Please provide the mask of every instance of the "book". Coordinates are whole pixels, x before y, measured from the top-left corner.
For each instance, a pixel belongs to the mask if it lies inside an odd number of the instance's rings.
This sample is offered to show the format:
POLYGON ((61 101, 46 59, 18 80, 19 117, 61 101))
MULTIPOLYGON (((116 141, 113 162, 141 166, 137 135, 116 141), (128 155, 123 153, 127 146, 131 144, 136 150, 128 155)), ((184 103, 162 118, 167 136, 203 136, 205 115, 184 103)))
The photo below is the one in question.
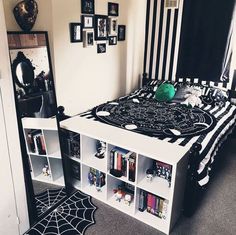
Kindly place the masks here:
POLYGON ((135 182, 135 178, 136 164, 136 157, 135 153, 133 153, 129 156, 128 171, 128 180, 134 182, 135 182))
POLYGON ((121 171, 122 169, 122 154, 119 152, 117 152, 117 170, 121 171))
POLYGON ((114 158, 115 150, 111 150, 110 153, 110 169, 114 169, 114 158))
POLYGON ((139 203, 139 208, 138 206, 139 211, 144 212, 142 211, 146 210, 147 206, 147 194, 144 190, 140 190, 139 203))
POLYGON ((154 198, 156 199, 156 202, 154 211, 154 215, 158 217, 159 217, 159 212, 160 198, 158 197, 154 198))
POLYGON ((46 155, 46 147, 45 140, 43 135, 41 135, 40 138, 41 143, 42 147, 42 154, 45 155, 46 155))
POLYGON ((157 197, 153 195, 151 197, 151 211, 150 212, 154 215, 155 214, 156 204, 156 199, 157 197))
POLYGON ((168 201, 167 200, 163 200, 162 213, 162 217, 165 221, 167 219, 168 209, 168 201))
POLYGON ((149 212, 151 212, 152 202, 152 196, 149 192, 147 195, 147 212, 151 213, 149 212))

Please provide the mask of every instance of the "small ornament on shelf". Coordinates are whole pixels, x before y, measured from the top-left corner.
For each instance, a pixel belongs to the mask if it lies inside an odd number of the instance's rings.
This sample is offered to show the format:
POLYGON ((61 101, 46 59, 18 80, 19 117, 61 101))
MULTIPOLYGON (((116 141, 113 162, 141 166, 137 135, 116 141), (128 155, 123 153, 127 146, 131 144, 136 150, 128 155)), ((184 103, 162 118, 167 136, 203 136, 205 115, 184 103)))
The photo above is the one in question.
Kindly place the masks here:
POLYGON ((93 168, 90 168, 90 171, 88 173, 88 181, 90 186, 94 186, 93 185, 97 188, 96 189, 98 192, 102 190, 100 189, 106 184, 105 179, 105 174, 100 171, 93 168))
POLYGON ((45 164, 42 170, 43 175, 46 176, 50 176, 51 174, 51 172, 48 165, 46 164, 45 164))
POLYGON ((97 158, 102 159, 105 157, 106 149, 106 143, 104 141, 98 140, 96 146, 97 151, 95 155, 97 158))

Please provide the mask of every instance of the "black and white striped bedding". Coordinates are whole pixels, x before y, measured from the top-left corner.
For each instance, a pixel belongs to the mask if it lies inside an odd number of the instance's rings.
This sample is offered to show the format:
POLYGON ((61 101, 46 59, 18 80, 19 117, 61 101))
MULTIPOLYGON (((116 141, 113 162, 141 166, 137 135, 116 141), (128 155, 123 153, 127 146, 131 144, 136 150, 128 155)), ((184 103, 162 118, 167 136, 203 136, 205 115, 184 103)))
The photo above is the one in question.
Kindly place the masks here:
MULTIPOLYGON (((212 115, 216 119, 216 123, 214 127, 207 132, 205 132, 199 135, 193 135, 181 138, 177 136, 172 137, 166 136, 156 137, 164 141, 181 146, 185 146, 190 148, 193 144, 197 143, 201 144, 200 156, 197 180, 200 186, 206 185, 209 180, 209 174, 211 170, 211 166, 214 160, 214 158, 219 147, 223 141, 228 135, 232 130, 235 124, 236 116, 236 106, 227 101, 223 107, 211 105, 203 104, 199 108, 206 111, 212 115)), ((113 101, 113 103, 119 102, 121 100, 138 100, 143 98, 148 99, 153 99, 155 94, 156 86, 160 83, 156 81, 152 81, 149 85, 137 90, 129 95, 124 97, 122 97, 117 100, 113 101)), ((85 113, 80 115, 97 121, 101 121, 94 114, 95 108, 85 113)), ((209 88, 205 87, 204 92, 205 94, 209 93, 209 88)))

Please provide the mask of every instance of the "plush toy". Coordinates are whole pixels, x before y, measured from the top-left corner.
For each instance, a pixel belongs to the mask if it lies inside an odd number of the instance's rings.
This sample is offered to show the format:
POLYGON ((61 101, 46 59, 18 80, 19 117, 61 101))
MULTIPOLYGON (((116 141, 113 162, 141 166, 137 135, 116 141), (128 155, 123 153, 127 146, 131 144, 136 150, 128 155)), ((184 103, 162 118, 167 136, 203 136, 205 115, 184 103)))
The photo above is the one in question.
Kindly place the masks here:
POLYGON ((189 91, 189 93, 185 95, 186 100, 181 103, 182 104, 192 107, 197 106, 199 106, 202 102, 200 98, 201 94, 201 89, 198 87, 194 87, 193 85, 189 91))
POLYGON ((156 100, 160 102, 165 102, 169 101, 174 97, 175 93, 175 89, 173 85, 172 84, 164 83, 165 84, 161 84, 157 89, 155 95, 156 100))

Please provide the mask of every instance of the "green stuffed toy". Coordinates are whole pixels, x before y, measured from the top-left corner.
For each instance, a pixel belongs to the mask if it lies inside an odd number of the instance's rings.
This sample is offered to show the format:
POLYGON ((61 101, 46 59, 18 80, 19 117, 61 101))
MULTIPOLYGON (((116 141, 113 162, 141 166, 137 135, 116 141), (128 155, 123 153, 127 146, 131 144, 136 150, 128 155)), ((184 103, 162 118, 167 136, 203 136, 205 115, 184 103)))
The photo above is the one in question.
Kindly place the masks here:
POLYGON ((157 89, 155 95, 155 99, 160 102, 167 102, 172 100, 175 95, 175 89, 173 85, 172 84, 164 83, 166 84, 161 84, 157 89))

